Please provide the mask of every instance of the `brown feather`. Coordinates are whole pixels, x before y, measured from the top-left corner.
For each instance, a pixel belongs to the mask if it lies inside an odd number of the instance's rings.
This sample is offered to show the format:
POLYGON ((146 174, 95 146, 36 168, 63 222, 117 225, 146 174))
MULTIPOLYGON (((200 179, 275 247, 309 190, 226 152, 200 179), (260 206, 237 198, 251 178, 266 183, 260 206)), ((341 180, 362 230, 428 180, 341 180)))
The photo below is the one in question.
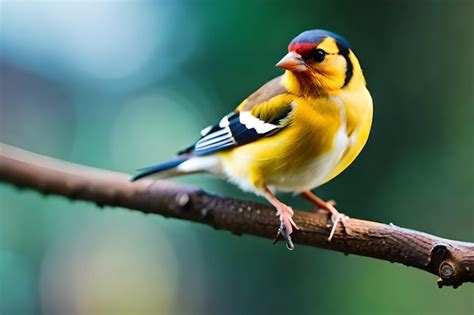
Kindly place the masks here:
POLYGON ((247 111, 251 110, 254 106, 262 103, 278 95, 288 93, 287 89, 285 87, 282 82, 282 75, 271 80, 265 84, 260 88, 252 94, 237 107, 236 111, 247 111))

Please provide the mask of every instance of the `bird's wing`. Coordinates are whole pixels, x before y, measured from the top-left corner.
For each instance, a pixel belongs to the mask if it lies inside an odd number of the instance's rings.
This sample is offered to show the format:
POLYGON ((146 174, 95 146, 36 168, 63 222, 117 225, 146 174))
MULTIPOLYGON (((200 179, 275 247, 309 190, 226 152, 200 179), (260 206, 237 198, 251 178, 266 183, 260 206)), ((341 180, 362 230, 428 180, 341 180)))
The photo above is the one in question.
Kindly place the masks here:
POLYGON ((242 102, 236 110, 228 115, 223 117, 218 124, 212 125, 206 128, 201 131, 201 137, 196 143, 179 153, 180 154, 190 154, 200 156, 206 155, 250 143, 272 135, 284 128, 287 124, 288 120, 293 108, 292 101, 292 95, 288 94, 285 89, 279 88, 280 82, 279 77, 269 82, 253 94, 247 99, 242 102))

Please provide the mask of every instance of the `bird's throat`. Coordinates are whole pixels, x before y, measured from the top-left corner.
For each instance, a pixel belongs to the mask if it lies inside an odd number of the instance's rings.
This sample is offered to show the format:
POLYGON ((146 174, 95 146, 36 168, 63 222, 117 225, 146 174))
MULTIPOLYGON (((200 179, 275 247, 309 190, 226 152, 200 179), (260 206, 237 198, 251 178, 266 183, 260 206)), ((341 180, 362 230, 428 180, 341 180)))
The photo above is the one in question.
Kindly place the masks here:
POLYGON ((305 72, 292 72, 287 70, 283 77, 283 82, 287 90, 291 93, 296 95, 309 97, 313 96, 320 96, 328 94, 325 88, 321 82, 316 77, 309 73, 305 72))

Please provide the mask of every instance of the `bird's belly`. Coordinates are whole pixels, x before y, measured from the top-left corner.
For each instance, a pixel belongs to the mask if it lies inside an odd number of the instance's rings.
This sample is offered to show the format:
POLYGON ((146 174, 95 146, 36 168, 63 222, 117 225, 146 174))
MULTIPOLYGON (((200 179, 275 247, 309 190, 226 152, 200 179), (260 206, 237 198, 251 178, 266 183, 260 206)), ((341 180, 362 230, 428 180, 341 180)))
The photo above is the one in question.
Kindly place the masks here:
POLYGON ((325 183, 327 179, 337 166, 349 144, 349 139, 346 133, 346 129, 342 126, 338 131, 334 138, 333 146, 331 150, 323 155, 314 157, 303 166, 299 168, 288 168, 288 172, 277 174, 277 176, 268 176, 266 179, 267 184, 275 189, 280 191, 301 192, 315 188, 325 183))

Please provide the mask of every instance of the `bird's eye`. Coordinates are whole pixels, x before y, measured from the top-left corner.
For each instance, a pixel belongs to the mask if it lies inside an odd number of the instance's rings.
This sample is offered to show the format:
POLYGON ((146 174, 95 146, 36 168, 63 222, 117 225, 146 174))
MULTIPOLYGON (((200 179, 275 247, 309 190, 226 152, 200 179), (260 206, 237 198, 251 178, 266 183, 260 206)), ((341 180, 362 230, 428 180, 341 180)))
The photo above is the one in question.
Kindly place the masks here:
POLYGON ((326 53, 324 50, 318 48, 313 50, 312 51, 312 57, 315 62, 321 62, 325 59, 326 53))

